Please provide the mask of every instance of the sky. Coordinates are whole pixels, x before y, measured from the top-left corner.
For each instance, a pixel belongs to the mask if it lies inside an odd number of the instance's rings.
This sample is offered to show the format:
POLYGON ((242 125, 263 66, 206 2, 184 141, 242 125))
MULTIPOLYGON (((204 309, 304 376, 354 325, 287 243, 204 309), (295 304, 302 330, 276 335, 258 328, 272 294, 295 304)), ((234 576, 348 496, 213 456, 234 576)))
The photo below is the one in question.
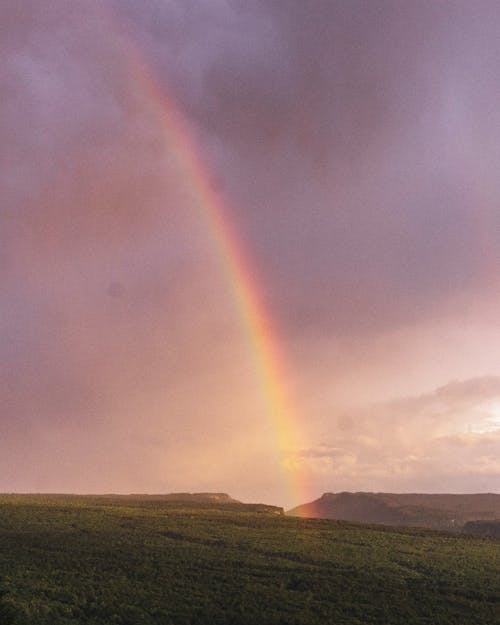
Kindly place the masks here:
POLYGON ((324 491, 455 492, 500 492, 500 107, 500 5, 495 1, 291 0, 3 0, 0 33, 0 189, 0 492, 148 493, 218 491, 242 500, 290 506, 319 497, 324 491), (278 423, 264 392, 257 348, 237 302, 237 280, 260 306, 281 365, 270 373, 286 396, 289 413, 278 423), (225 251, 199 186, 201 175, 245 262, 246 274, 225 251), (174 110, 180 127, 165 121, 174 110), (202 173, 197 178, 190 166, 196 160, 202 173))

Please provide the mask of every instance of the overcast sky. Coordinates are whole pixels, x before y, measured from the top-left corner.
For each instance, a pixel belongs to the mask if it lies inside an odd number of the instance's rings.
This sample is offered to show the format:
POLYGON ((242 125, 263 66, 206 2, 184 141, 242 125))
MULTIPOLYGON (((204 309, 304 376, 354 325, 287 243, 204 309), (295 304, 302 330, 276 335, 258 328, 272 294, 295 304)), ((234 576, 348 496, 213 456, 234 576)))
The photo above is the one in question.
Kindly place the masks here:
POLYGON ((500 492, 500 92, 500 6, 496 1, 268 0, 6 0, 2 3, 0 89, 0 491, 117 492, 225 491, 242 500, 292 505, 281 464, 296 467, 292 479, 306 481, 310 500, 327 491, 356 490, 444 492, 500 492), (198 147, 199 156, 232 225, 248 254, 287 369, 287 383, 302 438, 286 459, 280 456, 245 332, 212 235, 190 189, 192 182, 164 126, 157 95, 164 92, 175 102, 198 147), (156 84, 156 95, 138 75, 138 62, 156 84))

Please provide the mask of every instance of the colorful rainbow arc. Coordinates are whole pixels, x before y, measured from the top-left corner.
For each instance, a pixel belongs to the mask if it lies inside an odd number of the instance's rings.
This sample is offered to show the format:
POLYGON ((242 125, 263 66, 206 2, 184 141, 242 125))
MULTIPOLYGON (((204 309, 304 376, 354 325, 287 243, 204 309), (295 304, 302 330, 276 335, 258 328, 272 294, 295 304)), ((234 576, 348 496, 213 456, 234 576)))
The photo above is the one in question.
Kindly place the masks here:
POLYGON ((159 86, 150 69, 137 53, 130 53, 128 59, 134 76, 158 110, 158 115, 169 147, 173 152, 205 220, 230 287, 252 349, 255 366, 263 388, 268 414, 274 430, 285 480, 288 485, 289 495, 295 505, 306 500, 305 476, 293 460, 290 454, 304 444, 303 436, 299 435, 298 420, 290 404, 286 381, 287 377, 285 365, 271 321, 262 302, 255 270, 251 266, 241 240, 237 236, 228 219, 229 212, 212 186, 210 177, 200 157, 190 130, 171 97, 164 88, 159 86))

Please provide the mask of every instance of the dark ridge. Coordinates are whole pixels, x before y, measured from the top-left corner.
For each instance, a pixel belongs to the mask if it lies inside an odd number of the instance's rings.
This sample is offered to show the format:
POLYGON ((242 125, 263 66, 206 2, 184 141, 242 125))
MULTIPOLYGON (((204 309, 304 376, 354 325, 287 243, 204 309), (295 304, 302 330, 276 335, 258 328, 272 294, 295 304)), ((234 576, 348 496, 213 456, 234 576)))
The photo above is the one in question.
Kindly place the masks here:
POLYGON ((426 527, 435 529, 462 530, 467 522, 480 520, 493 521, 500 518, 500 495, 491 493, 479 494, 423 494, 411 493, 405 494, 358 492, 341 492, 339 493, 325 493, 317 500, 299 506, 288 511, 287 515, 300 517, 333 519, 390 525, 426 527))
POLYGON ((198 509, 202 510, 219 509, 228 511, 278 515, 284 515, 284 508, 276 506, 258 503, 245 503, 235 499, 225 493, 212 493, 208 492, 196 493, 182 492, 178 493, 156 494, 99 494, 95 495, 61 494, 13 494, 0 494, 0 502, 18 505, 53 506, 118 506, 137 507, 155 509, 166 508, 170 509, 179 508, 194 510, 198 509))

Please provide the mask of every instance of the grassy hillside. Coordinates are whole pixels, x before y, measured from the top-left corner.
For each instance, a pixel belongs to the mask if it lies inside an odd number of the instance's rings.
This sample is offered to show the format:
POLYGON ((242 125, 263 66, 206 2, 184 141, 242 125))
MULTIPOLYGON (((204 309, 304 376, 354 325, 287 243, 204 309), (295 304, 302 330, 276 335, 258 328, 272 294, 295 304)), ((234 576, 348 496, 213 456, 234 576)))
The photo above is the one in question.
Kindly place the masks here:
POLYGON ((344 492, 340 493, 326 493, 317 500, 297 507, 287 512, 288 515, 311 518, 325 518, 394 525, 428 527, 433 529, 460 530, 468 521, 500 519, 500 495, 488 493, 482 494, 404 494, 357 492, 358 493, 344 492))
POLYGON ((270 624, 409 625, 495 625, 500 623, 500 543, 495 540, 421 530, 357 525, 344 522, 293 518, 248 509, 237 505, 136 499, 0 496, 0 624, 5 625, 67 625, 74 624, 105 625, 270 624))

